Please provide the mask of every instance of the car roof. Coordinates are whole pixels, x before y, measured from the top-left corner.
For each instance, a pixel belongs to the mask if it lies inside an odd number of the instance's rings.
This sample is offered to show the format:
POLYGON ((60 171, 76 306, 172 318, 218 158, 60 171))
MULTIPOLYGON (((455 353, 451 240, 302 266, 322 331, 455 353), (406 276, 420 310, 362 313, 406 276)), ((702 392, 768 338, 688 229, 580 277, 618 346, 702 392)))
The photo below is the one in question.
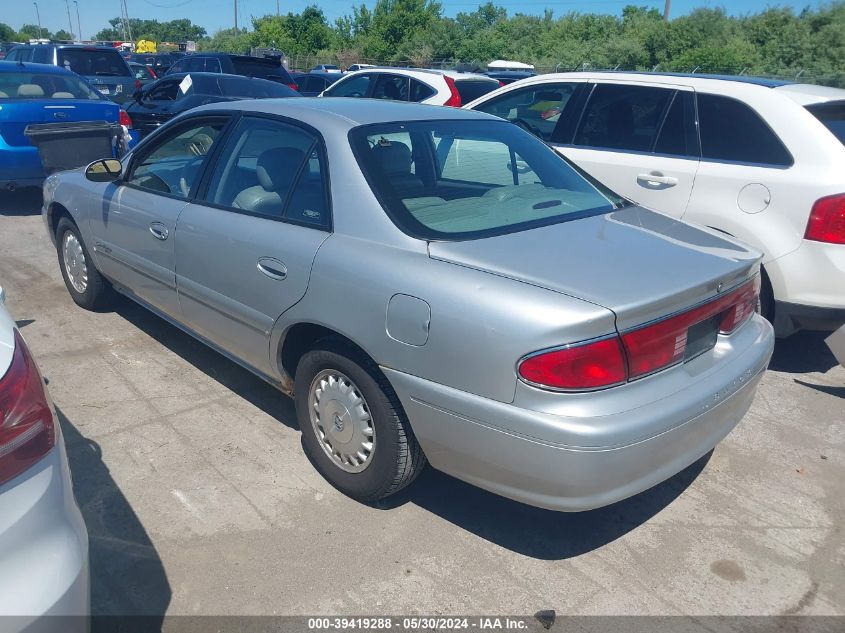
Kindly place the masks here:
POLYGON ((476 111, 378 99, 331 97, 305 97, 294 99, 264 99, 212 104, 194 109, 192 113, 204 110, 227 110, 257 112, 280 115, 296 119, 321 130, 328 127, 339 127, 347 130, 360 125, 413 121, 418 120, 482 120, 503 121, 500 118, 476 111))
POLYGON ((788 84, 777 88, 778 92, 787 96, 801 105, 809 105, 834 101, 840 101, 845 100, 845 90, 831 87, 811 84, 788 84))
POLYGON ((417 74, 436 76, 445 76, 457 81, 462 80, 475 80, 494 81, 491 77, 482 74, 450 70, 430 69, 403 67, 381 66, 374 66, 364 68, 351 72, 345 73, 343 77, 355 76, 366 73, 387 71, 402 74, 412 75, 417 74))
POLYGON ((791 84, 787 81, 767 78, 747 76, 740 76, 698 73, 672 73, 668 72, 595 70, 597 71, 588 71, 553 73, 536 76, 534 80, 544 80, 566 78, 583 78, 588 79, 603 76, 619 79, 626 79, 639 80, 646 79, 655 83, 678 84, 677 79, 687 79, 686 83, 692 86, 718 82, 722 83, 727 82, 759 86, 767 88, 776 88, 791 84))
POLYGON ((42 74, 74 74, 63 67, 50 64, 46 64, 29 62, 7 61, 0 61, 0 72, 22 72, 42 74))

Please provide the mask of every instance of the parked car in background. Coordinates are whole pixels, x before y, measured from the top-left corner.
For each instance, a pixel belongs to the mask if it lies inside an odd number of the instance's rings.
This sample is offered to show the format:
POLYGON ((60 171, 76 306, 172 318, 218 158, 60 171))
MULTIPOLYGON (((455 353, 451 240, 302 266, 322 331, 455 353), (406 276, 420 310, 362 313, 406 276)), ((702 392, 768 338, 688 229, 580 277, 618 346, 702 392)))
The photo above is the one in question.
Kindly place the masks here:
POLYGON ((61 429, 45 384, 34 359, 14 321, 4 306, 4 291, 0 287, 0 518, 0 615, 4 633, 20 633, 32 631, 67 631, 71 633, 87 633, 89 625, 90 604, 88 538, 86 527, 75 499, 61 429))
POLYGON ((339 73, 325 72, 311 72, 297 80, 298 90, 304 96, 317 96, 330 86, 339 80, 343 75, 339 73))
POLYGON ((435 105, 444 105, 458 107, 500 87, 498 81, 480 74, 422 69, 394 68, 375 68, 345 74, 335 83, 324 91, 320 96, 327 97, 361 97, 416 102, 435 105))
POLYGON ((45 176, 39 154, 25 134, 26 129, 30 124, 67 123, 82 121, 101 121, 131 125, 129 118, 119 106, 106 98, 79 76, 63 68, 42 64, 1 61, 0 66, 0 191, 27 186, 41 186, 45 176))
POLYGON ((349 66, 347 70, 349 72, 371 68, 375 68, 376 66, 372 64, 357 63, 349 66))
POLYGON ((16 46, 20 45, 22 43, 4 43, 0 45, 0 61, 4 60, 9 50, 16 46))
POLYGON ((582 510, 609 504, 655 485, 707 454, 745 415, 773 349, 772 327, 756 313, 760 254, 718 232, 695 227, 631 204, 581 173, 531 134, 493 117, 469 111, 383 101, 347 99, 281 99, 212 104, 195 109, 152 136, 121 163, 113 160, 52 176, 45 186, 44 218, 71 298, 86 309, 106 307, 117 289, 293 395, 303 444, 314 464, 335 487, 357 499, 373 502, 413 482, 425 463, 498 494, 555 510, 582 510))
POLYGON ((466 107, 501 116, 536 134, 587 172, 630 199, 668 215, 713 228, 743 240, 764 253, 761 305, 764 314, 772 321, 779 336, 786 336, 799 329, 833 330, 845 323, 845 108, 845 90, 746 77, 597 72, 552 74, 525 80, 480 98, 466 107))
POLYGON ((151 67, 135 62, 130 62, 129 66, 134 75, 135 79, 139 81, 142 87, 156 80, 157 76, 151 67))
POLYGON ((146 136, 174 117, 195 107, 210 103, 244 99, 281 98, 299 96, 297 92, 286 86, 272 81, 235 75, 211 73, 190 73, 186 74, 169 74, 146 87, 137 93, 134 101, 127 108, 127 112, 134 128, 140 132, 141 137, 146 136))
POLYGON ((149 67, 154 71, 156 75, 164 75, 177 60, 181 58, 169 52, 164 53, 152 53, 142 54, 136 53, 131 55, 131 62, 140 63, 149 67))
POLYGON ((501 85, 507 85, 523 79, 527 79, 536 76, 536 73, 529 71, 506 71, 489 71, 482 73, 485 75, 499 81, 501 85))
POLYGON ((140 86, 120 53, 114 48, 98 46, 73 45, 37 44, 16 46, 7 53, 6 61, 34 62, 63 67, 82 76, 98 91, 107 98, 117 103, 123 103, 131 99, 133 93, 140 86))
POLYGON ((309 73, 300 71, 290 70, 288 72, 293 80, 297 87, 294 89, 298 90, 301 88, 300 84, 309 73))
POLYGON ((328 64, 320 64, 315 66, 312 70, 312 72, 319 72, 342 73, 341 69, 336 65, 328 64))
POLYGON ((295 90, 296 83, 278 59, 263 58, 223 53, 198 53, 184 57, 176 62, 170 69, 167 74, 176 74, 188 72, 201 72, 220 73, 260 78, 283 84, 295 90))

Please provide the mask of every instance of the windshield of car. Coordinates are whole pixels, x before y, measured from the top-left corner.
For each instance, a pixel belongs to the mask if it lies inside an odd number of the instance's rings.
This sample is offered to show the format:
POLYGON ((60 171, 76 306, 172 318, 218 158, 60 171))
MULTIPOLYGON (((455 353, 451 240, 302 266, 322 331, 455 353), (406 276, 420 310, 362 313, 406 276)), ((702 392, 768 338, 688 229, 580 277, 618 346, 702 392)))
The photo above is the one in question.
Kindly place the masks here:
POLYGON ((0 74, 0 100, 15 99, 67 99, 102 100, 101 96, 83 80, 75 75, 68 73, 37 73, 16 72, 0 74))
POLYGON ((116 50, 106 49, 93 49, 67 48, 58 50, 58 64, 78 74, 85 76, 112 76, 127 77, 131 76, 128 66, 116 50))
POLYGON ((260 58, 236 57, 231 58, 235 74, 261 78, 287 84, 293 82, 286 69, 277 62, 270 60, 264 60, 260 58))
POLYGON ((625 200, 583 175, 537 138, 514 125, 503 121, 435 120, 361 126, 350 131, 350 143, 364 174, 388 214, 403 231, 422 239, 449 240, 487 237, 608 212, 625 204, 625 200))
POLYGON ((806 108, 823 123, 836 137, 841 142, 845 145, 845 101, 839 101, 809 106, 806 108))

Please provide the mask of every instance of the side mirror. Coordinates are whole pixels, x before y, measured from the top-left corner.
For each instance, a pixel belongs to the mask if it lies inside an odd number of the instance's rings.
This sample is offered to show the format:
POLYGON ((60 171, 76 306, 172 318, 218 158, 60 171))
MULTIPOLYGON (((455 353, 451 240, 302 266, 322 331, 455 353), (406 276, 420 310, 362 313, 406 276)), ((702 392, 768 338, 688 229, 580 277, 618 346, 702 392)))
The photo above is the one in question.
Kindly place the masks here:
POLYGON ((108 182, 113 182, 122 176, 122 165, 120 161, 116 159, 101 159, 91 163, 86 167, 85 174, 86 178, 90 181, 99 183, 108 182))

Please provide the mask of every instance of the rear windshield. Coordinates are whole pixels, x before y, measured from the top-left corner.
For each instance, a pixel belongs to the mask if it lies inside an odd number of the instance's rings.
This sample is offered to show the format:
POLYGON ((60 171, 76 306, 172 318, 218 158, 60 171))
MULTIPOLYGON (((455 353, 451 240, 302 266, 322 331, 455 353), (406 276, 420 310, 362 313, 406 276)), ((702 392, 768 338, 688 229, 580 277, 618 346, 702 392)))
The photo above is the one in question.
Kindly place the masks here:
POLYGON ((845 101, 840 101, 810 106, 806 108, 823 123, 837 138, 841 142, 845 145, 845 101))
POLYGON ((454 240, 492 236, 607 212, 624 205, 625 201, 597 183, 589 181, 561 157, 534 136, 505 121, 436 120, 362 126, 349 132, 352 148, 371 187, 389 215, 402 230, 421 239, 454 240))
POLYGON ((70 73, 16 73, 0 73, 0 100, 15 99, 68 99, 101 100, 104 99, 82 79, 70 73))
POLYGON ((235 74, 266 79, 286 84, 294 82, 284 67, 277 62, 270 60, 264 61, 260 59, 253 59, 242 57, 233 57, 232 60, 235 74))
POLYGON ((463 104, 468 103, 500 87, 497 81, 471 80, 456 80, 455 84, 463 104))
POLYGON ((127 77, 131 76, 127 65, 116 50, 104 49, 87 50, 83 49, 59 49, 57 53, 58 57, 58 64, 78 74, 85 76, 114 76, 127 77))

